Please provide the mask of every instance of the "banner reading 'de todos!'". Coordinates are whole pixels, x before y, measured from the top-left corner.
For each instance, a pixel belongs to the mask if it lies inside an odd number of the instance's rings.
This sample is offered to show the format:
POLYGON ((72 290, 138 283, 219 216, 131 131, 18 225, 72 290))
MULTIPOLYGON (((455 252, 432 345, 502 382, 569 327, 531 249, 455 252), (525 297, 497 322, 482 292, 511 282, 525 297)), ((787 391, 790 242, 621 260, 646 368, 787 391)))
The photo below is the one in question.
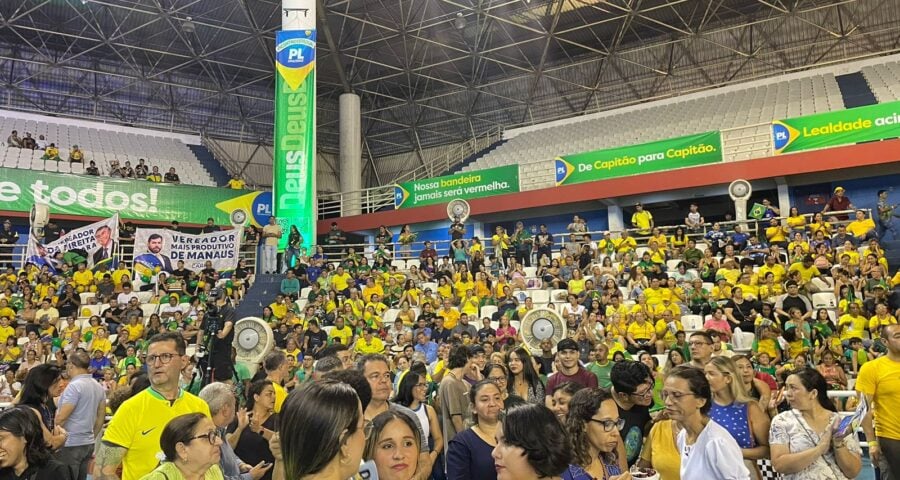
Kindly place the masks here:
POLYGON ((59 252, 63 252, 65 261, 73 263, 77 267, 78 263, 84 262, 90 269, 105 263, 111 269, 115 268, 118 258, 118 240, 119 232, 118 227, 119 219, 117 214, 111 218, 99 221, 70 231, 63 235, 55 241, 45 244, 34 235, 30 235, 26 248, 25 261, 39 266, 47 265, 55 271, 59 266, 58 262, 54 257, 59 252))
POLYGON ((772 127, 774 150, 776 154, 843 145, 890 138, 900 137, 900 101, 891 102, 782 120, 774 121, 772 127))
POLYGON ((518 165, 506 166, 402 183, 395 186, 395 208, 408 208, 449 202, 454 199, 469 199, 518 192, 519 190, 518 165))
POLYGON ((557 157, 555 164, 556 184, 560 185, 594 181, 720 162, 723 161, 720 132, 715 131, 642 144, 557 157))
POLYGON ((156 221, 204 224, 210 216, 217 225, 231 225, 231 216, 235 211, 242 210, 243 216, 256 226, 266 225, 271 212, 271 193, 200 186, 152 183, 144 180, 124 179, 71 174, 64 174, 22 169, 0 168, 0 210, 29 212, 34 203, 43 203, 48 205, 53 215, 72 215, 92 217, 110 217, 117 214, 124 219, 144 221, 156 221))
POLYGON ((153 276, 161 271, 170 272, 176 268, 179 260, 184 261, 185 268, 196 272, 204 269, 207 261, 211 262, 213 268, 220 272, 233 271, 237 266, 240 243, 243 229, 239 228, 206 234, 188 234, 165 229, 152 229, 138 228, 135 233, 134 256, 135 278, 147 283, 153 276))

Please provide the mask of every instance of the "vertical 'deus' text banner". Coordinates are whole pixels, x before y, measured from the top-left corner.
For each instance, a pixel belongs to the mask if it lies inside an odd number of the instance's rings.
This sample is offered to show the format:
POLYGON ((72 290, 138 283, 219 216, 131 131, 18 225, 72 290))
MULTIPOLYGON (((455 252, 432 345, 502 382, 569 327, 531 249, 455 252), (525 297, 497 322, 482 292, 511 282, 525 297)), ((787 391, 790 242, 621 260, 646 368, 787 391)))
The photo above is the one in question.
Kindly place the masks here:
MULTIPOLYGON (((315 0, 284 0, 282 4, 282 30, 276 33, 276 69, 274 161, 273 176, 273 201, 274 213, 285 232, 294 224, 303 236, 306 249, 315 238, 316 212, 316 137, 315 133, 316 79, 316 53, 315 0)), ((279 250, 285 248, 289 236, 283 235, 279 250)))

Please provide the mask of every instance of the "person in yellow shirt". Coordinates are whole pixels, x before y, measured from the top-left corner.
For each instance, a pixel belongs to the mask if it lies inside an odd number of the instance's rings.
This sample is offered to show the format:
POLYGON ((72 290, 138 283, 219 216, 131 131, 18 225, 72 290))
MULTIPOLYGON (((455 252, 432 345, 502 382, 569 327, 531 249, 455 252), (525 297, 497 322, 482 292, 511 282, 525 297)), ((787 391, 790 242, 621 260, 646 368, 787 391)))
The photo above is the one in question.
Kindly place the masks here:
POLYGON ((646 210, 640 202, 635 205, 636 210, 631 219, 631 225, 638 230, 639 235, 651 235, 651 230, 654 226, 654 222, 652 214, 646 210))
POLYGON ((787 246, 787 234, 789 233, 788 229, 780 224, 778 218, 772 218, 770 221, 770 226, 766 228, 765 233, 767 241, 771 245, 777 245, 783 248, 787 246))
POLYGON ((635 354, 640 350, 644 350, 651 351, 656 345, 657 338, 655 326, 646 321, 645 315, 640 312, 633 314, 634 322, 629 325, 627 329, 626 340, 628 343, 627 349, 630 353, 635 354))
POLYGON ((660 354, 664 353, 674 345, 676 341, 676 332, 685 330, 679 317, 674 317, 671 311, 665 310, 661 315, 656 323, 655 328, 657 337, 656 346, 656 353, 660 354))
POLYGON ((627 253, 633 252, 636 250, 637 244, 635 237, 631 237, 627 230, 622 230, 620 238, 614 239, 612 241, 615 247, 617 255, 620 257, 627 253))
POLYGON ((363 288, 363 299, 366 301, 370 301, 373 294, 377 294, 379 297, 383 297, 384 293, 384 288, 380 285, 376 284, 374 279, 370 277, 366 280, 366 284, 363 288))
POLYGON ((384 352, 384 344, 381 339, 375 336, 377 330, 373 328, 367 328, 364 333, 363 337, 357 340, 354 347, 354 351, 359 355, 380 354, 384 352))
POLYGON ((664 293, 662 288, 660 286, 660 279, 655 277, 650 280, 650 287, 643 289, 643 295, 646 297, 648 306, 654 307, 662 303, 664 293))
POLYGON ((127 268, 125 262, 119 262, 118 267, 111 273, 111 278, 116 287, 120 287, 123 282, 123 278, 127 276, 130 278, 130 272, 127 268))
POLYGON ((438 316, 444 319, 444 327, 448 330, 452 330, 457 325, 460 316, 460 312, 452 306, 449 299, 445 299, 442 308, 437 313, 438 316))
POLYGON ((335 273, 332 277, 332 287, 337 293, 342 293, 349 298, 349 290, 350 282, 352 282, 352 276, 345 272, 343 266, 338 266, 335 273))
POLYGON ((351 345, 354 335, 352 329, 345 324, 343 317, 336 317, 334 321, 335 325, 330 331, 328 336, 333 344, 336 339, 338 343, 349 346, 351 345))
POLYGON ((759 269, 757 273, 758 278, 761 278, 765 279, 766 274, 772 272, 774 282, 778 284, 782 283, 786 274, 786 268, 781 264, 776 262, 776 257, 772 255, 767 255, 765 259, 765 264, 761 267, 759 269))
POLYGON ((236 190, 241 190, 245 188, 245 182, 237 175, 235 175, 228 181, 227 186, 228 188, 236 190))
POLYGON ((849 340, 852 338, 864 338, 864 332, 870 321, 861 314, 861 309, 857 303, 850 303, 848 307, 848 313, 841 316, 838 321, 838 329, 841 333, 840 336, 845 348, 849 347, 849 340))
POLYGON ((7 338, 11 337, 11 336, 15 338, 15 329, 9 325, 12 317, 4 316, 0 316, 0 345, 5 345, 7 338))
POLYGON ((876 238, 876 227, 874 221, 870 218, 866 218, 865 210, 857 210, 855 213, 855 220, 851 222, 847 225, 847 231, 855 237, 861 240, 867 240, 872 238, 876 238))
POLYGON ((804 253, 810 253, 810 246, 808 242, 803 238, 803 234, 800 232, 794 232, 792 240, 786 249, 790 252, 794 252, 796 247, 800 247, 804 253))
POLYGON ((10 307, 9 308, 8 299, 2 298, 0 301, 0 318, 5 317, 10 320, 14 319, 16 315, 15 311, 10 307))
POLYGON ((95 351, 99 350, 103 352, 104 355, 108 355, 111 350, 112 344, 108 337, 107 331, 105 327, 101 327, 97 329, 97 334, 92 340, 89 346, 88 351, 95 351))
MULTIPOLYGON (((806 291, 810 293, 818 292, 822 290, 820 287, 811 281, 814 278, 821 277, 819 270, 813 265, 814 261, 813 257, 810 254, 803 257, 802 262, 793 264, 789 267, 788 272, 799 272, 801 279, 801 286, 805 287, 806 291)), ((827 284, 832 281, 829 278, 822 278, 827 284)))
POLYGON ((883 303, 877 303, 875 309, 875 315, 870 318, 868 328, 871 334, 871 338, 874 340, 880 338, 880 332, 882 331, 882 327, 889 325, 894 325, 898 323, 897 319, 888 310, 888 306, 883 303))
POLYGON ((505 229, 501 226, 497 226, 495 230, 496 233, 492 236, 492 244, 494 248, 494 253, 496 256, 498 261, 502 261, 504 265, 508 258, 509 254, 510 237, 508 235, 505 229))
POLYGON ((648 245, 655 241, 658 245, 659 249, 665 252, 668 250, 668 240, 666 236, 661 231, 657 226, 652 229, 652 234, 648 241, 648 245))
POLYGON ((896 380, 900 377, 900 327, 896 326, 884 327, 882 333, 887 354, 871 361, 864 363, 860 369, 854 388, 864 395, 874 413, 864 417, 862 426, 867 439, 875 439, 869 441, 869 453, 875 463, 882 461, 886 462, 895 478, 900 470, 900 455, 897 451, 897 446, 900 442, 900 381, 896 380), (873 417, 878 421, 873 423, 873 417))
POLYGON ((82 262, 78 264, 78 269, 73 275, 73 280, 75 284, 76 290, 78 293, 82 293, 90 291, 96 291, 96 287, 94 285, 94 276, 92 271, 86 269, 86 264, 82 262))
POLYGON ((281 320, 286 316, 287 310, 288 308, 286 304, 282 295, 277 295, 275 301, 269 305, 270 309, 271 309, 276 319, 281 320))
POLYGON ((129 342, 135 342, 143 337, 144 331, 144 326, 141 322, 142 318, 138 316, 134 316, 129 319, 129 323, 124 326, 124 327, 128 333, 129 342))
POLYGON ((786 221, 787 225, 792 232, 805 231, 806 223, 806 217, 799 213, 798 207, 790 207, 788 219, 787 217, 786 221))

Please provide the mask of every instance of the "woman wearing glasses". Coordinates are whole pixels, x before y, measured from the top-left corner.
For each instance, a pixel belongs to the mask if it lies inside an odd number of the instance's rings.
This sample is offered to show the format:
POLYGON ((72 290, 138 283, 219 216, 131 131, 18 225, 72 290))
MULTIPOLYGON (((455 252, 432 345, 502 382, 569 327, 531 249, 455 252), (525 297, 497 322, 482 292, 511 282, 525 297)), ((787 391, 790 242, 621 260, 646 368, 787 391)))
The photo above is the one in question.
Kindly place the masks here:
POLYGON ((563 475, 563 480, 582 480, 607 479, 622 474, 617 457, 617 449, 621 439, 619 432, 624 426, 625 422, 619 415, 618 408, 609 390, 601 388, 588 388, 577 392, 572 398, 569 404, 569 414, 566 420, 566 426, 573 445, 574 462, 563 475))
POLYGON ((743 462, 737 460, 742 458, 741 449, 730 433, 708 416, 712 403, 712 394, 708 380, 702 370, 687 366, 674 367, 666 378, 664 388, 661 394, 669 417, 683 426, 676 439, 681 458, 681 478, 690 479, 750 480, 750 474, 743 462))
POLYGON ((432 447, 431 454, 432 464, 438 465, 437 460, 443 448, 443 438, 438 417, 434 408, 426 403, 427 399, 428 385, 426 378, 411 370, 402 378, 397 393, 392 402, 405 406, 414 412, 419 419, 424 434, 432 447))
MULTIPOLYGON (((236 419, 229 427, 230 434, 228 440, 236 455, 246 463, 254 466, 263 461, 267 464, 274 463, 275 459, 269 447, 269 441, 278 429, 278 414, 274 413, 275 397, 275 390, 270 380, 258 380, 250 385, 246 395, 246 407, 248 412, 246 421, 236 419)), ((259 480, 270 480, 273 476, 270 468, 259 480)))
POLYGON ((160 446, 165 457, 157 468, 141 479, 145 480, 220 480, 224 478, 219 466, 221 440, 215 425, 209 417, 201 413, 192 413, 175 417, 164 427, 160 439, 160 446))

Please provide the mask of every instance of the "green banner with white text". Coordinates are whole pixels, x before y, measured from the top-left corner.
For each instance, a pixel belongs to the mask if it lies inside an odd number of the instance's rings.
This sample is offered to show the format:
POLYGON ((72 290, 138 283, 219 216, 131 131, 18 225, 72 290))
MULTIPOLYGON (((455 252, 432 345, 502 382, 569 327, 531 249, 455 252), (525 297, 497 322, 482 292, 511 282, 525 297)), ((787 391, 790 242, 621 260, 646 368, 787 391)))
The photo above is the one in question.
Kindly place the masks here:
POLYGON ((900 137, 900 101, 891 102, 789 119, 774 121, 772 125, 774 152, 777 154, 837 146, 900 137))
POLYGON ((267 192, 262 192, 198 186, 154 183, 142 180, 114 179, 94 176, 53 173, 31 170, 0 168, 0 210, 23 212, 30 212, 33 203, 44 203, 49 206, 51 215, 69 215, 106 218, 118 213, 123 220, 170 222, 176 220, 182 223, 204 224, 210 216, 219 225, 231 225, 231 213, 243 210, 241 217, 254 224, 266 218, 271 213, 271 195, 267 192))
POLYGON ((395 208, 408 208, 449 202, 454 199, 470 199, 517 192, 519 191, 518 165, 506 166, 402 183, 395 186, 395 208))
MULTIPOLYGON (((291 225, 296 226, 303 238, 304 246, 308 248, 316 236, 315 137, 316 73, 315 48, 316 30, 276 31, 275 153, 273 173, 273 201, 275 214, 284 232, 288 232, 291 225)), ((289 237, 286 233, 281 239, 279 250, 284 249, 289 237)))
POLYGON ((603 180, 613 178, 721 162, 723 159, 720 133, 716 131, 642 144, 557 157, 555 163, 556 185, 561 185, 603 180))

